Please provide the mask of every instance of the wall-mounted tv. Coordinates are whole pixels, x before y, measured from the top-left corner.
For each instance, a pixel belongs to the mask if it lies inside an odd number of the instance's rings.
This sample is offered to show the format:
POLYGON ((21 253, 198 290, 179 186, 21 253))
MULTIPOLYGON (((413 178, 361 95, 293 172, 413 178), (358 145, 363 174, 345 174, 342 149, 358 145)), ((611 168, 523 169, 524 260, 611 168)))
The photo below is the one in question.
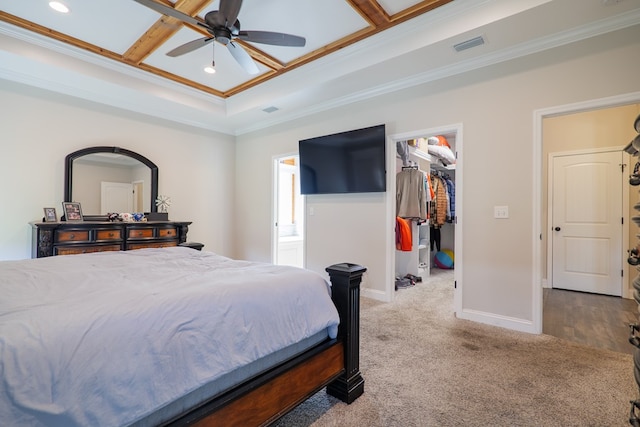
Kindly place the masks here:
POLYGON ((360 129, 307 139, 299 141, 300 175, 301 193, 306 195, 317 194, 358 193, 386 192, 385 147, 386 143, 385 124, 360 129))

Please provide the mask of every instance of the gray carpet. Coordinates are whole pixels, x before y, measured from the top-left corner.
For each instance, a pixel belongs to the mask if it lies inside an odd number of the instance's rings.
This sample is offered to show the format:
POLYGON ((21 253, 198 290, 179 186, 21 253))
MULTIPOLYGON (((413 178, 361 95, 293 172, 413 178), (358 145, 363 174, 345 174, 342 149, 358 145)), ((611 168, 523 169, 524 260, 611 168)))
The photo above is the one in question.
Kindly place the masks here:
POLYGON ((360 368, 365 381, 365 393, 351 405, 347 405, 321 391, 276 423, 278 427, 303 426, 628 426, 629 401, 637 397, 631 355, 588 347, 545 335, 526 334, 457 319, 453 314, 452 271, 434 270, 430 279, 411 288, 398 290, 394 303, 382 303, 364 298, 361 302, 361 353, 360 368))

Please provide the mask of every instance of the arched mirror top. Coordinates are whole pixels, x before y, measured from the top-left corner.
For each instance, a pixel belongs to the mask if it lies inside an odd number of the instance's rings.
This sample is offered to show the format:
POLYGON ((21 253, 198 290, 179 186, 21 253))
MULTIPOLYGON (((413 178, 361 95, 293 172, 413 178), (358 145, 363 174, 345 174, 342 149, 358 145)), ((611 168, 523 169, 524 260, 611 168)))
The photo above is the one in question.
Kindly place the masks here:
POLYGON ((158 196, 158 168, 152 161, 136 152, 118 147, 104 146, 97 146, 82 149, 69 154, 65 157, 65 175, 64 202, 80 202, 85 217, 93 217, 97 219, 109 212, 157 212, 155 201, 158 196), (136 194, 130 202, 131 209, 124 209, 121 201, 117 201, 113 206, 114 201, 109 201, 112 207, 104 206, 104 185, 111 185, 115 190, 107 194, 117 193, 119 185, 131 185, 133 189, 129 194, 136 194))

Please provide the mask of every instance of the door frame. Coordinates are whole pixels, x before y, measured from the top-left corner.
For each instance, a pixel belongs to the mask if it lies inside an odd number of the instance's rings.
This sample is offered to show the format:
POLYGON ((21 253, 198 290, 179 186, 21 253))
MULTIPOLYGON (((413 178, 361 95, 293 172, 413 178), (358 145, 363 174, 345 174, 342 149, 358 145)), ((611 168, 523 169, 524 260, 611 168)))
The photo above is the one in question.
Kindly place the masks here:
MULTIPOLYGON (((553 223, 553 190, 554 186, 553 177, 553 162, 555 158, 567 156, 614 152, 619 152, 621 160, 625 161, 624 151, 623 153, 624 146, 615 146, 611 147, 606 147, 554 152, 549 152, 547 160, 547 230, 546 234, 547 242, 547 269, 546 273, 547 281, 541 285, 550 289, 553 282, 553 231, 551 226, 553 223)), ((621 231, 622 237, 620 251, 624 266, 624 262, 626 251, 629 242, 628 235, 629 220, 628 216, 629 206, 629 192, 623 188, 622 195, 622 216, 627 227, 622 227, 621 231)), ((625 286, 625 280, 626 276, 621 276, 622 298, 629 298, 628 294, 628 286, 625 286)))
POLYGON ((386 295, 387 301, 393 301, 395 294, 395 243, 396 181, 395 167, 397 154, 396 142, 423 137, 427 135, 434 135, 456 133, 455 149, 456 159, 455 182, 455 195, 456 217, 454 232, 455 260, 454 267, 454 279, 455 283, 453 309, 457 317, 461 317, 462 311, 463 279, 462 275, 463 255, 463 199, 463 123, 454 124, 397 134, 388 135, 387 156, 387 206, 387 250, 387 280, 386 295))
MULTIPOLYGON (((532 260, 533 269, 531 286, 533 299, 532 309, 533 319, 533 333, 542 334, 543 309, 542 256, 542 237, 544 232, 542 228, 542 214, 541 210, 542 204, 542 164, 543 142, 543 118, 567 114, 621 106, 640 102, 640 91, 625 94, 540 109, 533 111, 533 142, 532 147, 533 175, 532 207, 533 205, 532 241, 533 245, 532 260)), ((623 297, 628 291, 628 286, 623 286, 623 297)), ((623 214, 628 215, 628 209, 623 214)), ((628 217, 624 219, 629 223, 628 217)))
MULTIPOLYGON (((299 165, 299 152, 291 152, 284 154, 272 155, 272 180, 271 203, 271 262, 275 264, 277 263, 279 236, 279 231, 277 223, 278 219, 278 206, 279 184, 279 161, 285 158, 296 157, 299 165)), ((306 237, 307 231, 307 223, 305 220, 302 227, 303 239, 302 247, 303 253, 303 267, 306 267, 307 262, 307 241, 306 237)), ((300 214, 303 215, 306 210, 306 199, 303 194, 301 197, 301 210, 300 214)))

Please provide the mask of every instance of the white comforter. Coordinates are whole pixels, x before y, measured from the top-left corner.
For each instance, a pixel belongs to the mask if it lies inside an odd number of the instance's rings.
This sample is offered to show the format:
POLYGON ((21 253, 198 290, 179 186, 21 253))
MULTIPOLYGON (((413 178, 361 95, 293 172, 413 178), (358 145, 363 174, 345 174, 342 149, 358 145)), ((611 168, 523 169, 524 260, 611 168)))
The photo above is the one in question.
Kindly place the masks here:
POLYGON ((338 314, 331 301, 327 282, 319 274, 296 268, 233 260, 211 253, 185 248, 167 248, 56 257, 34 260, 0 262, 0 426, 111 426, 126 425, 145 416, 154 409, 230 371, 327 328, 331 337, 337 334, 338 314))

